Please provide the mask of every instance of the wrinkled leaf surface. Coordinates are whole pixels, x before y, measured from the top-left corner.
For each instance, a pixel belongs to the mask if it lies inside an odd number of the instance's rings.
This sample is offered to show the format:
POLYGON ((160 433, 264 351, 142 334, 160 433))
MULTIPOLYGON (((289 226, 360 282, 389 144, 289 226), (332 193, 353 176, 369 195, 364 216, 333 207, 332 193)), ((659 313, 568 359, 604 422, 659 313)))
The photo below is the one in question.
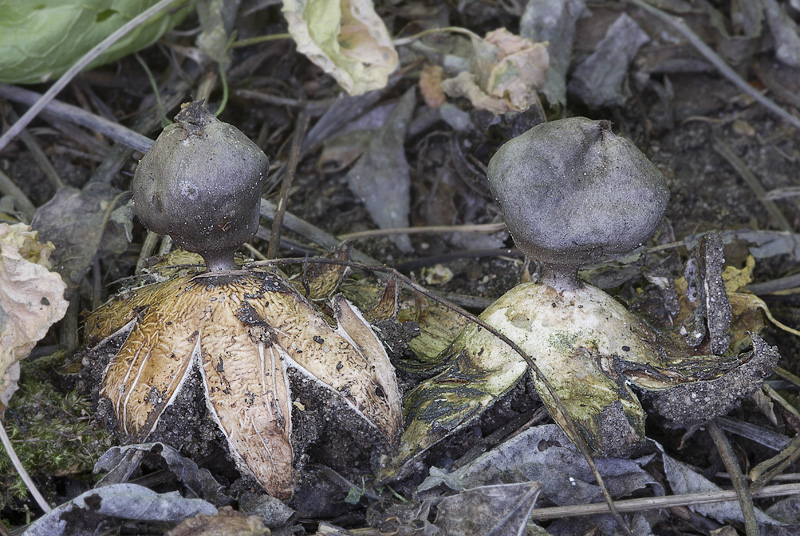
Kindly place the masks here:
POLYGON ((389 75, 398 67, 398 56, 385 25, 375 12, 371 0, 283 0, 283 12, 288 24, 289 32, 297 45, 298 50, 327 73, 334 77, 341 87, 351 95, 359 95, 368 91, 382 88, 387 84, 389 75))
POLYGON ((191 499, 182 497, 176 493, 159 494, 143 486, 125 483, 90 490, 59 506, 35 521, 24 533, 30 536, 69 536, 95 533, 110 517, 136 521, 161 522, 178 522, 186 518, 201 514, 212 515, 218 511, 212 504, 201 499, 191 499), (68 524, 62 517, 74 521, 68 524))
MULTIPOLYGON (((89 50, 133 18, 155 4, 158 0, 83 0, 79 2, 66 2, 59 0, 41 0, 33 2, 3 2, 0 6, 0 81, 8 83, 41 83, 61 75, 89 50)), ((127 34, 90 64, 89 68, 110 62, 150 45, 182 20, 190 10, 191 3, 183 3, 176 0, 175 7, 183 4, 181 9, 165 9, 127 34)))
POLYGON ((62 318, 66 312, 68 303, 64 298, 65 285, 60 276, 50 270, 50 257, 53 251, 53 244, 43 244, 38 241, 38 233, 25 224, 11 225, 1 222, 0 227, 0 419, 3 414, 9 399, 15 390, 19 374, 18 362, 29 355, 37 342, 45 336, 50 326, 62 318))

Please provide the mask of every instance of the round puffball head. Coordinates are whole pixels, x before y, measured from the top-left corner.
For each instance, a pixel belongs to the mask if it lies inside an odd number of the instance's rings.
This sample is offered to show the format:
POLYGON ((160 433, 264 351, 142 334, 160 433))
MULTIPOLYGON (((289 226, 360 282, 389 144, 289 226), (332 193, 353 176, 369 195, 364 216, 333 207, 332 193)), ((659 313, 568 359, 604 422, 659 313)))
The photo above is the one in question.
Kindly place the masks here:
POLYGON ((540 124, 503 145, 489 162, 488 179, 492 190, 503 209, 507 226, 519 249, 531 258, 551 265, 578 266, 608 254, 624 253, 640 245, 652 235, 663 215, 669 198, 669 192, 663 175, 631 141, 612 132, 608 121, 598 121, 577 117, 540 124))
POLYGON ((169 234, 180 247, 203 255, 210 270, 233 268, 233 251, 254 236, 258 229, 261 194, 268 172, 269 160, 259 147, 233 126, 218 120, 199 101, 186 104, 175 118, 176 122, 164 129, 137 167, 132 186, 137 215, 148 229, 159 234, 169 234))

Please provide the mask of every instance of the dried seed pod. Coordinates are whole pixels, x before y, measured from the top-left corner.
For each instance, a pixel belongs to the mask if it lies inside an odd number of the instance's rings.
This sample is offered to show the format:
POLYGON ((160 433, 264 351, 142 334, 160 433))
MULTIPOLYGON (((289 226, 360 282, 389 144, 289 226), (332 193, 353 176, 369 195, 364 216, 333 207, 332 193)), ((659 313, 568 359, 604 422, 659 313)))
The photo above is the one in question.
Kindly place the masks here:
POLYGON ((665 210, 669 195, 663 175, 632 142, 612 132, 608 121, 577 117, 540 124, 506 143, 493 157, 487 170, 491 188, 504 210, 506 223, 518 247, 528 256, 549 266, 550 282, 557 287, 573 287, 579 284, 575 273, 580 265, 607 254, 624 253, 636 247, 649 238, 656 228, 665 210))
POLYGON ((258 228, 261 191, 268 174, 269 160, 260 148, 235 127, 218 120, 205 108, 202 100, 187 104, 175 118, 176 123, 165 128, 140 163, 135 173, 132 186, 137 215, 149 230, 161 234, 169 234, 180 247, 203 255, 209 271, 235 268, 233 254, 237 248, 254 236, 258 228))

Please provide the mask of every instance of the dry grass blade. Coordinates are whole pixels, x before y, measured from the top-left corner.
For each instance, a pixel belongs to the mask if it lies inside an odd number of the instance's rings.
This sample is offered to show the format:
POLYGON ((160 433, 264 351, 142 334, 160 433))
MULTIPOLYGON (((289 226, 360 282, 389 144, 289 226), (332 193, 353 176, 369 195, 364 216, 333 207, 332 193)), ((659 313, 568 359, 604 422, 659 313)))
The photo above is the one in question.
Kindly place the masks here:
POLYGON ((742 472, 735 454, 730 443, 724 433, 714 421, 710 421, 706 426, 715 444, 722 459, 724 465, 729 474, 736 492, 744 520, 746 536, 759 536, 759 530, 758 525, 755 515, 755 510, 753 502, 753 498, 748 488, 745 475, 742 472))
MULTIPOLYGON (((623 513, 672 508, 680 506, 690 506, 732 501, 737 499, 737 494, 734 490, 713 492, 686 494, 658 497, 642 498, 614 501, 618 511, 623 513)), ((603 514, 609 513, 606 503, 592 503, 594 504, 575 505, 537 509, 532 512, 530 519, 534 521, 603 514)), ((782 485, 769 486, 753 494, 753 498, 759 499, 800 494, 800 484, 795 483, 782 485)))
POLYGON ((457 232, 489 233, 501 231, 506 228, 505 223, 491 223, 487 224, 457 225, 442 225, 418 227, 409 227, 386 229, 377 229, 344 234, 339 236, 339 240, 356 240, 396 234, 450 233, 457 232))

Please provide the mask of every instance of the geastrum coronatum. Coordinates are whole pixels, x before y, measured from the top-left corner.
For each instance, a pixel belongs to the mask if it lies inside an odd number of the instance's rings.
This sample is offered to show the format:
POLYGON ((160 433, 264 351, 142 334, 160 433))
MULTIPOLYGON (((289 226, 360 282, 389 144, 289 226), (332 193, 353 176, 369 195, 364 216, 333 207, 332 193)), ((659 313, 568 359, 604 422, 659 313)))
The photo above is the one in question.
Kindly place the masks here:
MULTIPOLYGON (((540 124, 501 147, 488 165, 488 181, 504 212, 507 226, 519 249, 542 266, 541 281, 518 284, 481 313, 480 319, 510 339, 532 358, 541 373, 530 375, 540 398, 573 441, 583 441, 596 456, 625 455, 645 440, 645 413, 631 386, 647 391, 676 393, 674 398, 690 400, 691 410, 675 425, 696 424, 726 411, 755 390, 777 361, 777 353, 752 333, 752 350, 738 354, 725 343, 703 355, 671 334, 653 328, 604 291, 578 280, 578 267, 606 255, 624 253, 642 244, 656 230, 670 195, 660 171, 628 140, 612 133, 609 122, 572 118, 540 124), (724 379, 738 375, 749 377, 725 393, 724 379), (700 399, 683 387, 702 383, 700 399), (552 395, 557 394, 566 415, 552 395), (725 402, 714 406, 715 399, 725 402)), ((392 471, 399 471, 408 460, 454 430, 464 425, 506 394, 529 370, 525 360, 492 333, 474 324, 466 327, 444 353, 445 371, 409 392, 404 401, 408 424, 392 471)), ((669 409, 669 418, 678 417, 676 410, 669 409)), ((670 406, 664 398, 661 407, 670 406)))
POLYGON ((113 335, 125 337, 123 344, 106 368, 99 396, 109 399, 123 436, 129 441, 141 442, 156 428, 166 408, 175 400, 193 370, 199 371, 208 412, 217 423, 240 470, 253 475, 269 494, 285 500, 293 493, 292 400, 287 368, 315 381, 391 442, 400 431, 400 398, 394 372, 385 351, 358 311, 341 296, 334 297, 332 307, 339 327, 333 328, 312 304, 278 274, 265 270, 235 268, 233 252, 257 231, 261 189, 268 170, 268 158, 242 132, 214 118, 199 101, 186 105, 176 117, 177 123, 166 128, 139 165, 132 184, 137 215, 150 230, 170 234, 179 245, 206 258, 207 272, 181 276, 121 293, 93 312, 86 322, 86 335, 91 345, 113 335))

